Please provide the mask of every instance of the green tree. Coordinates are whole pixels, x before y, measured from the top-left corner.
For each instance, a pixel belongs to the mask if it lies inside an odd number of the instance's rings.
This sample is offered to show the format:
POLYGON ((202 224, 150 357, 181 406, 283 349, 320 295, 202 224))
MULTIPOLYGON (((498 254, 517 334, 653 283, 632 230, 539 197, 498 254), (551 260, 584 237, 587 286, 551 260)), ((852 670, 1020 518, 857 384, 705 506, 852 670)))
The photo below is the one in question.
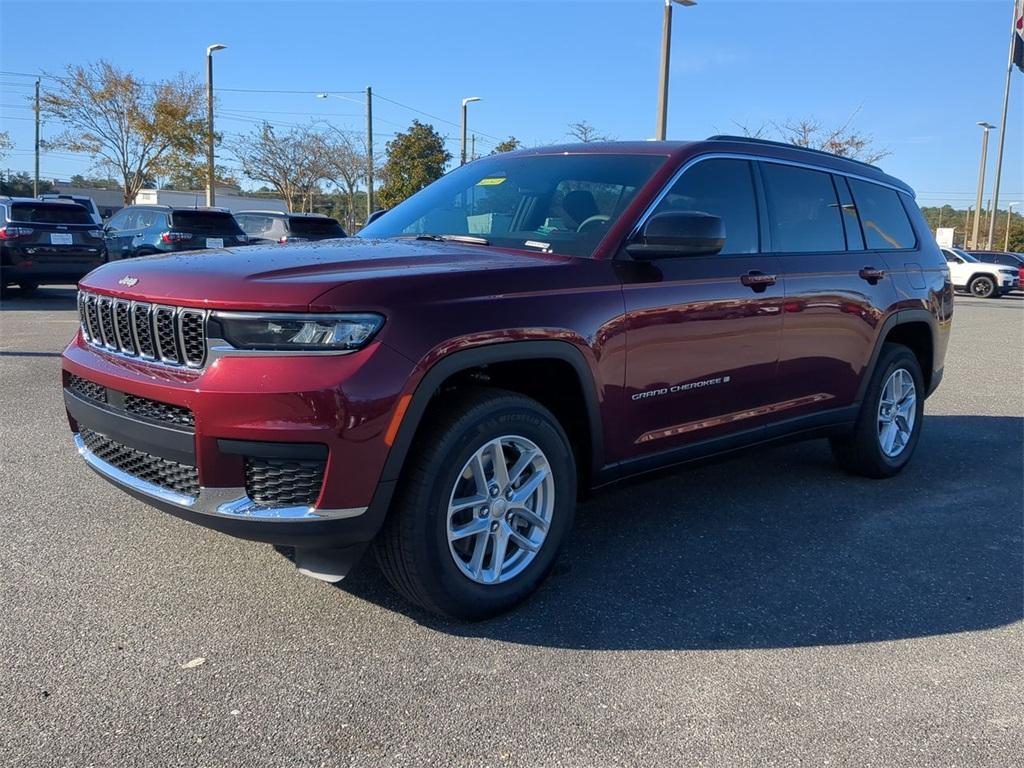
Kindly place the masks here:
POLYGON ((453 158, 445 147, 444 138, 430 125, 414 120, 407 132, 398 134, 386 144, 387 158, 381 172, 382 186, 376 198, 382 207, 391 208, 442 176, 446 165, 453 158))
POLYGON ((120 184, 114 179, 95 176, 87 176, 80 174, 75 174, 70 177, 70 182, 72 186, 111 190, 117 190, 121 189, 120 184))
MULTIPOLYGON (((3 177, 0 181, 0 194, 18 197, 33 197, 33 178, 26 172, 19 172, 14 174, 9 174, 3 177)), ((39 193, 44 194, 53 190, 53 183, 44 179, 40 179, 39 186, 39 193)))
POLYGON ((195 158, 202 151, 205 125, 203 106, 203 91, 195 80, 183 74, 174 79, 152 84, 143 83, 130 73, 121 71, 107 61, 102 60, 82 66, 69 64, 64 74, 50 76, 55 84, 42 98, 42 110, 50 118, 63 125, 64 131, 47 146, 86 153, 99 163, 121 175, 124 203, 131 204, 140 188, 148 181, 195 158))
POLYGON ((521 141, 514 137, 510 136, 507 140, 498 143, 490 154, 495 154, 514 151, 522 147, 521 141))

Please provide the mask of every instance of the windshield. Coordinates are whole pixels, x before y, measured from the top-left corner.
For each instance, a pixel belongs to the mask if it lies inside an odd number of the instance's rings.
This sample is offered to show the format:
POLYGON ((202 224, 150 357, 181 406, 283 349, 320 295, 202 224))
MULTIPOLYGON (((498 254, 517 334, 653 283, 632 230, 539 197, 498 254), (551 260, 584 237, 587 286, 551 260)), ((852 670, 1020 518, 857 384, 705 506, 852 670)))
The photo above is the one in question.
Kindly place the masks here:
POLYGON ((638 190, 665 160, 664 156, 579 154, 575 155, 536 155, 488 158, 460 167, 406 200, 361 231, 359 237, 384 238, 455 235, 469 238, 469 242, 560 253, 575 256, 590 256, 609 228, 617 221, 638 190))

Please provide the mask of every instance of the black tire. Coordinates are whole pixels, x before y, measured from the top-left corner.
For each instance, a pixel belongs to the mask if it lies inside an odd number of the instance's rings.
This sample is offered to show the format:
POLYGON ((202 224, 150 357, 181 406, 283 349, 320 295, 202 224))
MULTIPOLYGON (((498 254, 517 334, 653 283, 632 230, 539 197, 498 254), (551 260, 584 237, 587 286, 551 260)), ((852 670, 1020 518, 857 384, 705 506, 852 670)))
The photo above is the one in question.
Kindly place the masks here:
POLYGON ((456 619, 479 620, 501 614, 515 607, 533 593, 552 569, 572 523, 576 500, 576 471, 573 453, 567 436, 555 417, 537 401, 499 389, 473 388, 448 396, 431 410, 434 415, 419 430, 404 469, 402 482, 385 523, 374 544, 376 558, 387 579, 404 598, 431 612, 456 619), (463 469, 477 450, 493 439, 509 435, 522 436, 542 450, 553 477, 554 503, 549 526, 540 548, 522 571, 503 583, 479 584, 461 571, 448 545, 448 502, 463 469))
POLYGON ((20 282, 19 286, 21 293, 28 295, 33 293, 39 289, 39 283, 35 282, 20 282))
POLYGON ((830 438, 830 444, 834 458, 841 467, 850 473, 876 479, 890 478, 900 472, 910 460, 918 442, 923 424, 923 410, 925 390, 920 365, 915 355, 909 348, 896 344, 885 344, 880 354, 866 391, 853 433, 847 436, 830 438), (908 440, 897 455, 889 456, 883 451, 879 435, 879 411, 883 386, 898 369, 906 370, 912 378, 916 396, 913 427, 908 440))
POLYGON ((974 296, 980 298, 993 298, 998 296, 999 292, 998 286, 993 278, 987 275, 980 275, 972 278, 968 286, 968 291, 974 296))

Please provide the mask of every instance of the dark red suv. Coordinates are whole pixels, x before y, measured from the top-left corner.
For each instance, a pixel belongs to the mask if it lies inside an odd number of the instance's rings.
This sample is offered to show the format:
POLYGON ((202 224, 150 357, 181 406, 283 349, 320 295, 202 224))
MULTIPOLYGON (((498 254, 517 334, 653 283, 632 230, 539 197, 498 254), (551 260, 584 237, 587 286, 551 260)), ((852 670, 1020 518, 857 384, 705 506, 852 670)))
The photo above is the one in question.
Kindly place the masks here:
POLYGON ((907 185, 870 165, 771 142, 721 136, 690 143, 612 143, 560 146, 492 156, 458 168, 375 221, 355 238, 318 244, 178 254, 101 267, 80 282, 81 329, 62 356, 65 399, 74 439, 85 461, 105 478, 158 509, 236 536, 293 548, 296 563, 306 574, 337 581, 371 542, 384 573, 401 594, 429 610, 465 619, 491 616, 522 601, 549 572, 570 528, 579 493, 651 470, 793 438, 827 437, 841 466, 868 477, 891 477, 908 463, 921 433, 924 400, 940 382, 954 304, 948 270, 907 185))

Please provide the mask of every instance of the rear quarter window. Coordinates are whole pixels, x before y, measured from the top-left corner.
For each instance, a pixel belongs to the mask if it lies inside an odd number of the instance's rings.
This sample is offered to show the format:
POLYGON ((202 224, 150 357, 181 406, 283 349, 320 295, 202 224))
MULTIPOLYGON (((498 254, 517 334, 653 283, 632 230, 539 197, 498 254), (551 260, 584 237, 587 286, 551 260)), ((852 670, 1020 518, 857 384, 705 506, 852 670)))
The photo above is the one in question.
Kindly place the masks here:
POLYGON ((14 203, 11 208, 11 221, 55 224, 95 224, 88 210, 77 204, 33 203, 14 203))
POLYGON ((855 179, 848 179, 859 216, 867 248, 873 250, 895 250, 915 247, 916 237, 898 192, 890 188, 855 179))

